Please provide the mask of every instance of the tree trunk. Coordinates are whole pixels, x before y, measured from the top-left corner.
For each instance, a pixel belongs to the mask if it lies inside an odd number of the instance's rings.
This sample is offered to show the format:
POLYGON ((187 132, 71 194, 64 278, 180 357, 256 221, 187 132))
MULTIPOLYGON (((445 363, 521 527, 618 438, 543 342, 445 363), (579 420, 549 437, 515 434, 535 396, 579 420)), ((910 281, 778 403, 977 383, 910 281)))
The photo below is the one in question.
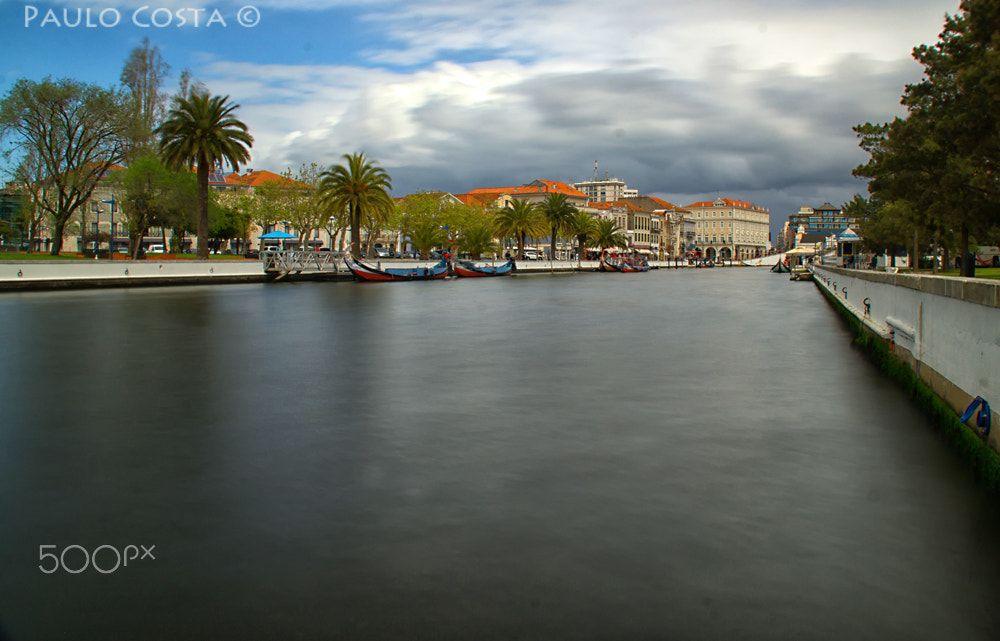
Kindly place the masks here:
MULTIPOLYGON (((62 250, 63 242, 63 236, 67 219, 62 220, 54 220, 54 224, 52 242, 52 247, 50 253, 53 256, 58 256, 62 250)), ((29 247, 32 243, 34 238, 29 238, 29 247)))
POLYGON ((966 268, 968 267, 965 258, 969 250, 969 230, 966 224, 964 222, 961 227, 960 252, 960 276, 965 277, 971 277, 974 275, 966 268))
POLYGON ((360 212, 356 210, 356 206, 352 203, 349 207, 349 214, 351 226, 351 253, 353 257, 357 259, 361 258, 360 212))
POLYGON ((201 162, 197 168, 197 196, 199 213, 197 237, 197 257, 200 259, 208 259, 209 255, 208 240, 208 191, 209 167, 207 163, 201 162))

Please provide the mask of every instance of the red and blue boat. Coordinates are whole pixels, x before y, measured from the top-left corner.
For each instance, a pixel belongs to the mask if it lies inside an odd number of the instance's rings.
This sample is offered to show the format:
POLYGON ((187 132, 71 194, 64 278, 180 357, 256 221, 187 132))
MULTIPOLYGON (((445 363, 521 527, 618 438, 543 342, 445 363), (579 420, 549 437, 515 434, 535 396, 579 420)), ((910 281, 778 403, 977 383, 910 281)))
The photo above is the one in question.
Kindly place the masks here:
POLYGON ((443 279, 448 276, 448 264, 443 260, 434 266, 398 268, 388 268, 372 267, 360 262, 350 256, 345 256, 344 260, 347 267, 357 280, 375 282, 432 280, 443 279))
POLYGON ((509 276, 516 268, 513 259, 508 259, 506 263, 498 266, 479 266, 469 261, 455 261, 453 267, 455 275, 459 277, 490 277, 509 276))

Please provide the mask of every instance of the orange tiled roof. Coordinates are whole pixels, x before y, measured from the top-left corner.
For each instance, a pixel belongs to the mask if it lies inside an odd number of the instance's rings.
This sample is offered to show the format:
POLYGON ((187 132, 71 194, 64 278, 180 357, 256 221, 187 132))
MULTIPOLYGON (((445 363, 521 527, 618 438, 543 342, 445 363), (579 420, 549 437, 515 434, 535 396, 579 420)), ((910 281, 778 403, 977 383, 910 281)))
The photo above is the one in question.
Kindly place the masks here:
MULTIPOLYGON (((719 199, 728 206, 744 209, 754 210, 764 212, 768 210, 746 201, 742 201, 725 198, 719 199)), ((686 206, 686 208, 707 208, 714 207, 716 201, 701 201, 686 206)))
POLYGON ((266 170, 255 170, 243 175, 235 173, 230 174, 225 177, 226 183, 233 185, 242 185, 254 187, 277 184, 278 186, 301 189, 314 189, 306 184, 266 170))
POLYGON ((468 194, 473 195, 483 194, 510 195, 512 196, 534 194, 560 193, 570 196, 587 199, 587 195, 579 191, 565 183, 550 181, 538 180, 531 184, 513 187, 485 188, 479 188, 471 190, 468 194))
POLYGON ((644 211, 638 206, 628 200, 620 200, 616 201, 604 201, 592 203, 588 206, 600 210, 609 210, 612 208, 623 208, 629 211, 638 212, 644 211))

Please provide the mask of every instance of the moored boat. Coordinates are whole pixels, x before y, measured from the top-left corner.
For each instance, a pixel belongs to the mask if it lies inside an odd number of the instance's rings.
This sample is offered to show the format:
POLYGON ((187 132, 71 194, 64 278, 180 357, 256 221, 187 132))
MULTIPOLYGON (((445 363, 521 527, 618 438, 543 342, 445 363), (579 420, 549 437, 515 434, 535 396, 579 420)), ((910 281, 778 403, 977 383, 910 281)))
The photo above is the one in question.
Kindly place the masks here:
POLYGON ((508 276, 517 268, 512 258, 508 259, 506 263, 498 266, 480 266, 476 265, 470 261, 454 261, 453 268, 456 276, 461 277, 491 277, 508 276))
POLYGON ((787 262, 788 261, 780 261, 772 267, 770 271, 776 273, 790 273, 791 270, 787 262))
POLYGON ((389 268, 383 269, 366 265, 350 256, 345 256, 344 260, 347 267, 358 280, 378 282, 393 281, 409 281, 443 279, 448 276, 448 264, 443 260, 435 265, 427 267, 389 268))

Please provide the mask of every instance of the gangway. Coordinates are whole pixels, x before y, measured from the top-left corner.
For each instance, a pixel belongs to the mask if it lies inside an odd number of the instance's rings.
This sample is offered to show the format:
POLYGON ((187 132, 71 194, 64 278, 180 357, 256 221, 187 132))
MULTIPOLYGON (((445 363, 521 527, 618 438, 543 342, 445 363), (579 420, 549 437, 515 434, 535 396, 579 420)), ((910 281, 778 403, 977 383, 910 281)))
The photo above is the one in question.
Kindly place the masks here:
POLYGON ((301 250, 275 250, 267 249, 262 252, 261 258, 264 263, 264 272, 277 275, 275 280, 279 280, 292 275, 316 275, 323 274, 336 275, 338 271, 337 263, 339 255, 329 251, 301 250))

